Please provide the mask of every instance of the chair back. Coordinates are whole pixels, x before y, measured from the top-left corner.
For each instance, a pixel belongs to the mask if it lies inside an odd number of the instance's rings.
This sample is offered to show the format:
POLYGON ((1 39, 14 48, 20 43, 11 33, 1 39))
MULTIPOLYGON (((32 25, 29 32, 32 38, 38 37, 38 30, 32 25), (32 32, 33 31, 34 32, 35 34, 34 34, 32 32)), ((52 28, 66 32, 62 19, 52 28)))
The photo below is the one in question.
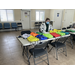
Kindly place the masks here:
POLYGON ((61 37, 63 38, 59 38, 58 41, 58 42, 65 43, 67 41, 68 37, 61 37))
POLYGON ((65 27, 61 29, 63 30, 67 29, 65 28, 65 27))
POLYGON ((4 23, 4 28, 10 28, 10 24, 8 23, 4 23))
POLYGON ((0 29, 2 29, 2 23, 0 23, 0 29))
POLYGON ((43 44, 42 42, 40 43, 36 45, 35 45, 34 49, 36 50, 37 49, 45 49, 47 46, 48 42, 44 42, 43 44))

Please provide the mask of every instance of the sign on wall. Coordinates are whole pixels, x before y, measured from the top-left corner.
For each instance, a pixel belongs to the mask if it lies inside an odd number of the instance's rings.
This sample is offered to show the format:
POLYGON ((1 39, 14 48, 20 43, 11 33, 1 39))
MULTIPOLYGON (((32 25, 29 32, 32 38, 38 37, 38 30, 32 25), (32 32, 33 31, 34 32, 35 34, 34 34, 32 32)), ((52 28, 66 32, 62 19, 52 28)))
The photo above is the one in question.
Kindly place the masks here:
POLYGON ((25 12, 25 17, 28 17, 29 16, 29 12, 25 12))
POLYGON ((59 17, 59 13, 57 13, 57 17, 59 17))

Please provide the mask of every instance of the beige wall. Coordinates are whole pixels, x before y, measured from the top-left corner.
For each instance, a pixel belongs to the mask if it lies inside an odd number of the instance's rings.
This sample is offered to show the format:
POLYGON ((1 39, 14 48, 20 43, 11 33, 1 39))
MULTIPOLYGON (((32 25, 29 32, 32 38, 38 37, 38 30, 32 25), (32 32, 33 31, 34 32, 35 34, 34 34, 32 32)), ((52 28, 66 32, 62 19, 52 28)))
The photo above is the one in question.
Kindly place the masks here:
MULTIPOLYGON (((46 18, 50 18, 50 20, 54 20, 54 12, 55 10, 58 10, 58 9, 31 9, 31 27, 33 27, 34 29, 35 25, 34 25, 34 22, 32 22, 33 19, 35 21, 36 20, 35 13, 36 10, 42 10, 45 11, 45 20, 46 18)), ((13 9, 14 10, 14 19, 15 19, 15 21, 21 21, 21 9, 13 9)), ((64 15, 65 15, 65 9, 63 9, 63 16, 62 16, 62 21, 64 20, 64 15)), ((74 19, 73 20, 75 22, 75 12, 74 12, 74 19)), ((62 26, 63 26, 63 22, 62 22, 62 26)), ((60 9, 59 9, 60 10, 60 9)), ((75 9, 74 10, 75 10, 75 9)))
MULTIPOLYGON (((36 20, 35 17, 36 19, 35 15, 35 11, 37 10, 41 10, 45 11, 45 19, 48 18, 50 18, 50 20, 54 20, 54 12, 55 10, 59 10, 61 9, 31 9, 31 20, 36 20)), ((20 21, 21 19, 21 9, 14 9, 14 15, 15 21, 20 21)), ((63 21, 64 21, 65 11, 65 9, 63 9, 63 13, 62 20, 63 21)), ((34 27, 34 22, 32 22, 31 25, 31 27, 34 27)), ((73 21, 75 22, 75 12, 74 13, 74 17, 73 21)), ((62 21, 62 26, 63 28, 63 23, 62 21)), ((75 11, 75 9, 73 10, 75 11)))
MULTIPOLYGON (((50 18, 51 20, 54 20, 54 10, 58 10, 58 9, 31 9, 31 20, 35 20, 35 12, 36 10, 44 10, 45 11, 45 20, 46 18, 50 18)), ((14 9, 14 18, 15 18, 15 21, 20 21, 21 20, 21 9, 14 9)), ((63 19, 64 19, 64 15, 66 14, 64 13, 65 12, 65 9, 63 9, 63 19)), ((73 21, 75 21, 75 12, 74 12, 74 18, 73 21)), ((59 9, 60 10, 60 9, 59 9)), ((75 10, 75 9, 74 10, 75 10)))
MULTIPOLYGON (((41 10, 45 11, 45 20, 47 18, 51 18, 49 19, 54 20, 54 10, 61 10, 59 9, 31 9, 31 20, 35 20, 35 11, 37 10, 41 10)), ((21 9, 14 9, 14 15, 15 21, 20 21, 21 19, 21 9)), ((66 9, 63 9, 63 13, 62 20, 64 20, 65 10, 66 9)), ((73 21, 75 21, 75 11, 74 13, 74 17, 73 21)), ((75 10, 75 9, 74 8, 74 10, 75 10)))
MULTIPOLYGON (((54 11, 57 10, 61 10, 59 9, 50 9, 50 18, 53 22, 54 20, 54 11)), ((63 22, 65 13, 65 9, 61 9, 63 10, 62 21, 62 28, 63 26, 63 22)))
MULTIPOLYGON (((50 9, 50 19, 53 20, 54 20, 54 11, 57 10, 61 10, 59 9, 50 9)), ((65 14, 65 10, 67 9, 63 9, 62 21, 62 26, 63 28, 63 23, 65 14)), ((74 11, 74 15, 73 22, 75 22, 75 8, 74 11)))
MULTIPOLYGON (((50 18, 50 9, 31 9, 31 21, 34 20, 36 20, 36 15, 35 14, 36 10, 41 10, 45 11, 45 19, 48 18, 50 18)), ((20 21, 21 19, 21 9, 14 9, 14 15, 15 21, 20 21)), ((35 27, 34 22, 31 22, 31 27, 34 28, 35 27)))
POLYGON ((48 18, 49 18, 50 10, 48 9, 31 9, 31 20, 36 20, 36 15, 35 14, 36 10, 40 10, 45 11, 45 19, 48 18))
POLYGON ((40 10, 45 11, 45 19, 48 18, 50 18, 50 9, 31 9, 31 27, 34 28, 35 27, 34 23, 36 22, 32 22, 33 20, 36 21, 36 15, 35 14, 36 10, 40 10))
POLYGON ((14 9, 14 15, 15 21, 21 21, 21 9, 14 9))
MULTIPOLYGON (((61 10, 59 9, 50 9, 50 19, 53 20, 54 20, 54 11, 57 10, 61 10)), ((61 9, 63 10, 63 13, 62 20, 64 20, 64 13, 65 9, 61 9)))
POLYGON ((75 22, 75 8, 74 11, 74 17, 73 21, 75 22))
MULTIPOLYGON (((37 20, 36 19, 35 11, 37 10, 41 10, 45 11, 45 19, 50 17, 50 9, 31 9, 31 21, 33 20, 37 20)), ((21 21, 21 9, 13 9, 14 11, 14 21, 21 21)), ((31 26, 32 27, 34 28, 35 27, 34 22, 31 22, 31 26)), ((3 24, 5 22, 0 22, 3 24)), ((10 24, 12 23, 10 22, 9 22, 10 24)))

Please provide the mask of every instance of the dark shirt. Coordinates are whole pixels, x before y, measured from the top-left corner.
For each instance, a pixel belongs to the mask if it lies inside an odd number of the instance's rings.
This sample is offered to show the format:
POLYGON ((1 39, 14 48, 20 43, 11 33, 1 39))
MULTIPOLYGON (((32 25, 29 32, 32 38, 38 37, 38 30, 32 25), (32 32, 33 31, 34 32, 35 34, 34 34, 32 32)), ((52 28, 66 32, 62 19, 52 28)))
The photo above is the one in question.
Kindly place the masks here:
POLYGON ((48 32, 49 24, 46 24, 45 22, 46 28, 46 32, 48 32))

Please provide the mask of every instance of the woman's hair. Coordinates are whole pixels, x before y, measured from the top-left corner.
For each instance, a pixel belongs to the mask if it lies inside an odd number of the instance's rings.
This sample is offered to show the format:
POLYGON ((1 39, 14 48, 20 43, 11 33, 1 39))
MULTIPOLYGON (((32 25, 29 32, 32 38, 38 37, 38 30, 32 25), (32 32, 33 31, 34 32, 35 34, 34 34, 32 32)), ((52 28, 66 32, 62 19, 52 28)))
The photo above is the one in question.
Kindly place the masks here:
POLYGON ((48 18, 46 18, 45 23, 47 20, 51 20, 48 18))

